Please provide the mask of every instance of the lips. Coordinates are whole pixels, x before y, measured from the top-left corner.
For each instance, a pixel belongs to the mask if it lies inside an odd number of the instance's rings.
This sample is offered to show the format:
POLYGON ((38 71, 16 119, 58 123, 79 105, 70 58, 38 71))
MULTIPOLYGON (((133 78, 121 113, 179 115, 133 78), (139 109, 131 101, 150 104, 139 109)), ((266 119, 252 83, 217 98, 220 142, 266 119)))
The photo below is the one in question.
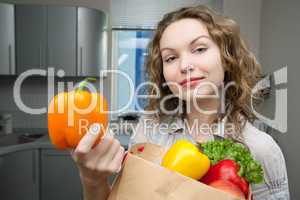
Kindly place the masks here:
POLYGON ((186 79, 180 82, 181 87, 182 86, 193 85, 204 79, 204 77, 192 77, 194 78, 186 79))

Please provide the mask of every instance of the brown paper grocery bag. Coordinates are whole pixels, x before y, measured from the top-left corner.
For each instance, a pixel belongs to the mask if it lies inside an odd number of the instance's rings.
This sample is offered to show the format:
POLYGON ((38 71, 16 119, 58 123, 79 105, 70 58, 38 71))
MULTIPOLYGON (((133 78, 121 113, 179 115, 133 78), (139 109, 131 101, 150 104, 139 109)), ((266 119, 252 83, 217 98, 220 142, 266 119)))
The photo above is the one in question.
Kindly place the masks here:
POLYGON ((124 163, 124 166, 121 172, 117 178, 113 186, 112 191, 108 199, 111 200, 202 200, 241 200, 241 199, 234 197, 228 193, 218 190, 175 172, 169 170, 133 154, 129 153, 124 163))
POLYGON ((129 151, 132 155, 135 155, 142 158, 146 160, 160 165, 162 159, 167 149, 166 149, 159 145, 150 143, 139 143, 132 146, 129 151))

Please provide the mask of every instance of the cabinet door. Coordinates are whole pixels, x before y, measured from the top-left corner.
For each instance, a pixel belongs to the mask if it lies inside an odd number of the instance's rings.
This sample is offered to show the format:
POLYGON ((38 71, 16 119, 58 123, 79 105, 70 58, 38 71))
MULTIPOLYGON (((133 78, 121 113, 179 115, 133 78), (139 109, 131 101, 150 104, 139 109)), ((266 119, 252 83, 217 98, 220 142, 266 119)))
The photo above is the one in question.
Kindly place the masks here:
POLYGON ((0 191, 1 199, 18 200, 22 199, 23 200, 38 200, 38 186, 37 155, 37 151, 31 150, 16 152, 0 156, 0 191))
POLYGON ((42 149, 41 164, 41 200, 65 200, 69 199, 76 200, 82 200, 82 191, 80 179, 78 170, 69 153, 65 151, 59 151, 51 149, 42 149))
POLYGON ((46 68, 46 47, 47 25, 47 9, 45 6, 23 5, 16 5, 16 35, 17 57, 17 73, 19 74, 29 69, 36 68, 46 68))
POLYGON ((107 66, 107 37, 106 17, 105 13, 99 10, 92 9, 80 7, 78 9, 78 51, 77 49, 78 55, 78 75, 87 76, 99 76, 100 70, 107 66))
POLYGON ((15 73, 15 33, 14 26, 15 28, 14 21, 14 5, 10 4, 8 4, 0 3, 0 74, 3 75, 10 75, 15 73))
POLYGON ((66 76, 76 76, 76 38, 77 36, 76 31, 77 15, 77 11, 76 7, 48 6, 48 40, 47 57, 48 63, 47 61, 49 67, 55 67, 56 69, 60 69, 64 70, 66 76))

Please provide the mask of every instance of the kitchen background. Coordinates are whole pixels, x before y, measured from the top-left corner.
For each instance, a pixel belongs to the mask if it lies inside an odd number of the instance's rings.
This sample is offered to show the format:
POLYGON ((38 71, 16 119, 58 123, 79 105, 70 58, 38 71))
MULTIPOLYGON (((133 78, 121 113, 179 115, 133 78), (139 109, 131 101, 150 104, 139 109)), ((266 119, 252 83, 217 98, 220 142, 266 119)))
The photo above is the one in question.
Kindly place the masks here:
MULTIPOLYGON (((87 76, 97 76, 96 69, 120 69, 129 75, 137 86, 145 79, 143 65, 144 59, 147 54, 146 47, 157 21, 164 13, 179 7, 201 3, 208 5, 220 13, 233 18, 240 24, 242 33, 248 42, 252 50, 262 65, 264 74, 269 75, 285 66, 288 66, 288 84, 275 87, 271 78, 271 91, 260 110, 265 116, 274 117, 275 103, 275 90, 288 87, 288 132, 283 134, 260 123, 255 125, 271 134, 281 147, 286 157, 290 186, 291 200, 300 199, 300 186, 298 172, 300 164, 297 154, 300 138, 298 132, 299 128, 299 107, 296 103, 300 102, 300 98, 297 86, 300 84, 298 76, 300 72, 296 55, 299 50, 299 43, 300 27, 298 23, 300 3, 296 0, 283 1, 277 0, 169 0, 163 1, 155 0, 151 1, 141 0, 7 0, 0 2, 0 88, 1 95, 0 106, 1 119, 0 154, 0 199, 80 199, 81 189, 77 171, 67 152, 58 152, 52 148, 47 137, 47 114, 33 115, 25 113, 18 108, 13 98, 13 86, 18 75, 29 68, 40 68, 44 69, 48 67, 63 68, 67 76, 62 78, 55 77, 56 81, 71 81, 76 83, 87 76)), ((37 76, 26 79, 22 85, 21 96, 24 103, 33 108, 39 108, 47 105, 48 100, 47 91, 47 78, 37 76)), ((129 97, 128 84, 124 78, 107 74, 97 80, 103 81, 104 87, 102 92, 108 99, 111 109, 118 109, 125 105, 129 97)), ((133 102, 124 112, 110 116, 112 122, 119 122, 123 119, 135 124, 134 115, 137 109, 133 102)), ((128 141, 128 136, 121 135, 125 130, 119 130, 117 136, 125 147, 128 141)))

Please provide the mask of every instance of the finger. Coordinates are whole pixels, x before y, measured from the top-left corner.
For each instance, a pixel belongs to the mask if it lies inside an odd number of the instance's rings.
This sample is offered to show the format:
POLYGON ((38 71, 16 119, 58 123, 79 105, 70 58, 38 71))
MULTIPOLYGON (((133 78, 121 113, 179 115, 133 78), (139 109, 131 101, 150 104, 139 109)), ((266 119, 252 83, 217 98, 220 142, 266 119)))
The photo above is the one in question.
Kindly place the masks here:
POLYGON ((101 157, 106 154, 113 142, 113 140, 115 139, 110 136, 106 135, 95 147, 88 156, 94 157, 98 159, 100 157, 101 157))
POLYGON ((109 167, 109 168, 113 169, 116 173, 119 173, 122 167, 122 163, 124 155, 125 155, 125 151, 123 147, 122 146, 114 157, 109 167))
POLYGON ((83 163, 86 168, 93 169, 96 165, 98 161, 101 157, 105 155, 110 148, 114 139, 110 136, 108 136, 108 135, 101 139, 101 140, 87 155, 86 153, 83 157, 82 156, 80 161, 85 163, 83 163))
POLYGON ((83 164, 89 168, 96 165, 97 161, 104 155, 105 155, 111 146, 114 139, 113 137, 108 134, 105 134, 98 144, 92 149, 91 149, 89 153, 81 157, 81 161, 88 161, 83 164))
POLYGON ((112 130, 108 128, 107 127, 106 132, 102 137, 100 141, 95 147, 93 150, 93 154, 94 153, 98 154, 98 156, 103 154, 107 150, 108 150, 107 146, 108 148, 112 143, 114 138, 114 134, 112 130))
POLYGON ((97 163, 97 169, 105 171, 107 174, 111 174, 116 173, 121 170, 121 163, 123 156, 124 152, 124 148, 122 147, 121 146, 115 154, 112 160, 107 161, 99 160, 97 163))
POLYGON ((80 156, 80 155, 87 154, 91 149, 94 144, 100 133, 100 124, 96 123, 95 123, 90 126, 88 131, 80 141, 75 150, 74 153, 80 156))
MULTIPOLYGON (((117 153, 121 146, 119 141, 117 139, 113 139, 113 141, 110 147, 105 155, 101 160, 102 163, 103 161, 103 163, 108 165, 110 163, 117 153)), ((100 163, 100 160, 99 161, 100 163)))

